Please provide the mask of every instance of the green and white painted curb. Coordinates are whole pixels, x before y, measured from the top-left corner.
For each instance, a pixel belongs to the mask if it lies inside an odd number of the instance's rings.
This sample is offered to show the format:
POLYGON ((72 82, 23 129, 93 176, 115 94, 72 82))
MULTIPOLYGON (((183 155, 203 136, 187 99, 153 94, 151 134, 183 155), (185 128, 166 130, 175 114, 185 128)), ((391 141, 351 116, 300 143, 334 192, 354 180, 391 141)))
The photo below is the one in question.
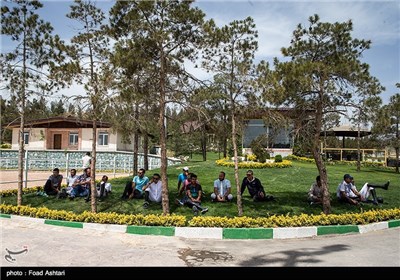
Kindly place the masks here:
POLYGON ((279 239, 302 238, 319 236, 323 235, 338 234, 357 233, 361 234, 374 231, 397 227, 400 227, 400 220, 394 220, 383 222, 379 222, 366 225, 337 225, 323 226, 301 227, 273 228, 218 228, 196 227, 172 227, 150 226, 133 226, 109 224, 86 223, 34 218, 23 216, 4 214, 0 214, 0 217, 13 220, 34 223, 94 230, 105 232, 114 232, 134 234, 147 235, 172 236, 187 238, 226 239, 279 239))

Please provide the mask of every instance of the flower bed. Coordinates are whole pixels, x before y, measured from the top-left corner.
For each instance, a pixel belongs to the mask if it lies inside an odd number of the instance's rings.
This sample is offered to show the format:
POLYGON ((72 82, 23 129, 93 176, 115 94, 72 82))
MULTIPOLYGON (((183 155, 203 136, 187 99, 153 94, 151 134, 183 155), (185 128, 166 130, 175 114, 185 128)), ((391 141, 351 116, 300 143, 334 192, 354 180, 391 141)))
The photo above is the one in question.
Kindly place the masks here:
MULTIPOLYGON (((251 169, 274 168, 285 168, 292 167, 292 162, 288 160, 284 160, 281 162, 276 163, 274 162, 267 162, 263 163, 259 162, 247 161, 238 162, 238 168, 251 169)), ((230 167, 234 167, 234 162, 226 158, 216 160, 216 164, 220 166, 230 167)))

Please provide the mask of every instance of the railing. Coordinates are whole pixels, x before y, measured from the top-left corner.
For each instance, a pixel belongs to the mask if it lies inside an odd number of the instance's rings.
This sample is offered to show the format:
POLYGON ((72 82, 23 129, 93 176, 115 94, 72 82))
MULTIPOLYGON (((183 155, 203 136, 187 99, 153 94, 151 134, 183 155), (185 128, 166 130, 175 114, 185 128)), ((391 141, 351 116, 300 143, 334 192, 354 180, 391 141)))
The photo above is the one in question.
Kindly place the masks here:
MULTIPOLYGON (((351 157, 356 157, 357 155, 357 148, 322 148, 322 151, 326 156, 329 160, 334 154, 338 159, 339 161, 348 160, 355 160, 351 157)), ((379 162, 383 162, 385 166, 386 165, 388 156, 387 151, 386 149, 360 149, 361 162, 362 161, 379 162)))
MULTIPOLYGON (((24 185, 27 186, 28 170, 52 170, 57 167, 61 170, 65 170, 67 171, 73 168, 78 170, 82 169, 82 161, 81 157, 86 153, 83 151, 56 151, 52 150, 42 151, 37 151, 26 150, 24 157, 24 185)), ((125 173, 129 174, 133 172, 133 153, 129 152, 98 152, 96 159, 96 170, 101 171, 106 171, 114 174, 119 173, 125 173)), ((18 168, 18 151, 10 150, 0 150, 0 169, 12 170, 18 168)), ((148 155, 148 170, 152 170, 161 166, 161 159, 159 155, 148 155)), ((181 163, 180 159, 168 158, 168 165, 173 165, 181 163)), ((144 166, 144 158, 143 154, 139 154, 138 159, 138 164, 139 168, 144 166)), ((0 184, 6 183, 7 182, 0 182, 0 184)), ((14 180, 7 183, 15 182, 14 180)))

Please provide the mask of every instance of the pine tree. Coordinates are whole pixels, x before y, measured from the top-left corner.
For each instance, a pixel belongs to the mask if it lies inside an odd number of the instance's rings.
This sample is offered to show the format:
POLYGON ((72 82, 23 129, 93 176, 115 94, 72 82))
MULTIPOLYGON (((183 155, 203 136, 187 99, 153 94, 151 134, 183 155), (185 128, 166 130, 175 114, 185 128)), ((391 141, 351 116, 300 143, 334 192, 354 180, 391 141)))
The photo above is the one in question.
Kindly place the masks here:
POLYGON ((17 204, 21 206, 22 202, 23 165, 25 151, 24 140, 24 133, 26 117, 26 107, 28 98, 36 94, 42 95, 52 91, 61 85, 55 80, 51 78, 52 68, 65 59, 63 52, 65 48, 63 43, 57 35, 53 37, 52 33, 53 29, 49 22, 42 21, 36 11, 44 6, 38 1, 18 0, 7 2, 1 6, 1 34, 9 36, 13 44, 14 49, 7 53, 2 53, 0 57, 1 63, 1 80, 7 90, 15 97, 18 104, 17 108, 20 120, 18 162, 18 187, 17 204))
POLYGON ((367 40, 353 39, 351 35, 353 28, 351 20, 340 23, 321 22, 318 15, 309 17, 309 26, 298 25, 294 31, 290 46, 281 50, 287 61, 280 62, 278 58, 274 60, 274 71, 270 72, 264 86, 264 96, 275 103, 292 107, 300 113, 298 117, 305 124, 312 122, 313 126, 313 136, 309 139, 312 144, 312 152, 321 178, 323 194, 323 210, 327 215, 331 210, 328 186, 328 179, 327 172, 320 149, 320 135, 323 123, 324 115, 333 112, 342 113, 346 106, 357 103, 361 98, 377 96, 383 89, 378 80, 369 74, 369 65, 360 61, 364 51, 370 48, 371 42, 367 40))

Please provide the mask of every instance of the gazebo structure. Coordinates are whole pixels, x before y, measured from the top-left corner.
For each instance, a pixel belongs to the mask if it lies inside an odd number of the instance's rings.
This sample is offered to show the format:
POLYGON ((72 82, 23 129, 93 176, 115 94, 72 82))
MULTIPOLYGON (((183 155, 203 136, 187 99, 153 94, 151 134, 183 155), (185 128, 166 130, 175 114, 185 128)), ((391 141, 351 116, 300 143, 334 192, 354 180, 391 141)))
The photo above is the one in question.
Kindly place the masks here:
MULTIPOLYGON (((345 141, 346 137, 354 137, 354 138, 358 137, 358 129, 357 127, 353 127, 349 125, 343 125, 341 126, 335 127, 328 130, 324 131, 321 132, 321 136, 329 136, 342 137, 342 148, 345 148, 345 141)), ((363 137, 371 134, 371 131, 365 128, 360 128, 360 137, 363 137)))
MULTIPOLYGON (((333 148, 323 147, 323 143, 321 143, 321 152, 325 154, 327 158, 331 158, 336 159, 341 161, 344 159, 349 161, 353 160, 354 154, 358 150, 354 148, 345 148, 345 139, 350 137, 355 138, 359 136, 364 137, 370 135, 371 131, 365 128, 360 128, 359 132, 357 127, 353 127, 349 125, 343 125, 324 131, 322 131, 320 135, 323 136, 327 136, 342 137, 342 148, 333 148)), ((380 158, 386 165, 387 155, 387 150, 369 149, 360 149, 361 153, 361 160, 365 162, 365 153, 373 155, 368 161, 380 161, 380 158)))

